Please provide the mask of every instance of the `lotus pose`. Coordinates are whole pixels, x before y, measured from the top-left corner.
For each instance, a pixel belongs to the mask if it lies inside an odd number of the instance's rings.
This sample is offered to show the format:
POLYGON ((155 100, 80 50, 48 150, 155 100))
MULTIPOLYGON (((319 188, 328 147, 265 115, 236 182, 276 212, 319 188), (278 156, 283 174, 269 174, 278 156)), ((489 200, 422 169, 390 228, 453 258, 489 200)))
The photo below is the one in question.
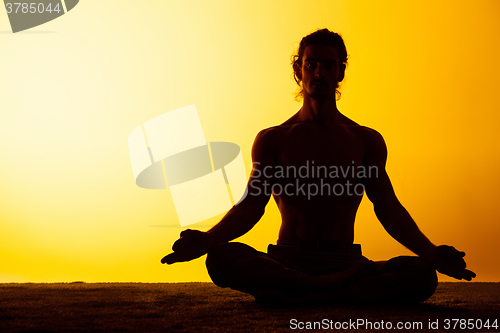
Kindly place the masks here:
POLYGON ((340 113, 336 104, 339 84, 344 78, 347 61, 347 53, 342 36, 323 28, 303 38, 292 63, 295 78, 301 90, 303 105, 297 113, 280 125, 265 129, 258 133, 252 148, 253 169, 248 183, 246 196, 227 213, 222 220, 208 231, 185 230, 173 246, 173 252, 162 259, 162 263, 170 264, 195 259, 207 253, 206 265, 213 282, 220 287, 228 287, 254 295, 257 300, 314 300, 415 303, 425 301, 433 294, 437 285, 436 270, 457 279, 471 280, 476 275, 465 267, 464 253, 446 245, 436 246, 421 232, 410 215, 397 198, 385 169, 387 150, 383 137, 375 130, 360 125, 340 113), (377 217, 385 229, 392 237, 412 251, 417 256, 399 256, 384 262, 373 262, 362 255, 360 245, 353 244, 355 218, 358 207, 365 192, 372 203, 377 217), (269 245, 267 253, 260 252, 245 244, 231 241, 247 233, 261 218, 272 194, 283 217, 277 244, 269 245))

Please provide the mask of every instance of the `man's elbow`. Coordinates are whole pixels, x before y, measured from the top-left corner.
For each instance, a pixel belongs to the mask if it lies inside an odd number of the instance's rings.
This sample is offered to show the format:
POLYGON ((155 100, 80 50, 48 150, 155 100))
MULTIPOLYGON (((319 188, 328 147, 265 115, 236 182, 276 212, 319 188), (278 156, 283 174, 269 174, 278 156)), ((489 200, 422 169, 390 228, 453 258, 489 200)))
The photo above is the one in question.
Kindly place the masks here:
POLYGON ((376 215, 381 221, 392 215, 398 214, 399 211, 404 210, 404 208, 401 204, 397 199, 393 200, 381 200, 374 202, 373 201, 374 207, 374 211, 376 215))
POLYGON ((232 215, 238 219, 250 230, 260 219, 264 215, 265 209, 265 205, 263 205, 258 202, 242 201, 241 203, 234 206, 230 212, 230 215, 232 215))
POLYGON ((256 208, 250 212, 248 214, 249 219, 248 219, 251 226, 252 227, 259 221, 264 214, 265 212, 265 207, 258 207, 256 208))

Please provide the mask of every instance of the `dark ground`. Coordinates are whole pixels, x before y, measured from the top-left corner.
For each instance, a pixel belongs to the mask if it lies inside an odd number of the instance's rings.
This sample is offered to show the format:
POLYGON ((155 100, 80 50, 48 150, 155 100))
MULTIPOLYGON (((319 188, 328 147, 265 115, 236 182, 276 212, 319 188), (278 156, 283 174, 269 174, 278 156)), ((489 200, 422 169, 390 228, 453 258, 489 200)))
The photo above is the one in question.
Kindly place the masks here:
POLYGON ((310 305, 306 306, 260 304, 255 302, 253 297, 227 289, 221 289, 210 283, 163 283, 153 284, 131 283, 109 283, 13 284, 0 284, 0 332, 289 332, 303 331, 298 329, 291 329, 291 320, 296 318, 297 322, 332 321, 338 325, 364 319, 372 323, 373 330, 368 329, 368 324, 342 329, 323 329, 317 331, 362 332, 387 332, 387 322, 391 322, 396 333, 396 323, 403 322, 410 326, 415 322, 422 322, 423 329, 412 328, 404 331, 415 332, 423 331, 442 332, 500 332, 500 327, 466 329, 468 325, 479 325, 489 319, 489 324, 500 324, 500 283, 440 283, 434 296, 424 303, 413 306, 310 305), (428 330, 429 321, 438 323, 440 329, 428 330), (460 322, 452 319, 465 319, 460 322), (451 328, 446 329, 447 322, 451 328))

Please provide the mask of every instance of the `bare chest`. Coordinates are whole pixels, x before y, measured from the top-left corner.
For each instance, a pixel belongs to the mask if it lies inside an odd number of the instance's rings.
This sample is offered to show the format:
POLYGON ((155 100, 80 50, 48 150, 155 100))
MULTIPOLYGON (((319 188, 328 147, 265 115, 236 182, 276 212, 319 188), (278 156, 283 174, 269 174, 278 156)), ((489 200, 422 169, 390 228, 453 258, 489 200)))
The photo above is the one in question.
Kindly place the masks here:
POLYGON ((334 171, 337 169, 345 170, 350 167, 355 168, 363 165, 365 153, 365 148, 361 139, 354 133, 346 129, 342 128, 335 131, 317 130, 306 128, 292 131, 285 133, 279 143, 276 162, 278 166, 289 168, 299 168, 305 166, 312 169, 326 169, 334 171))

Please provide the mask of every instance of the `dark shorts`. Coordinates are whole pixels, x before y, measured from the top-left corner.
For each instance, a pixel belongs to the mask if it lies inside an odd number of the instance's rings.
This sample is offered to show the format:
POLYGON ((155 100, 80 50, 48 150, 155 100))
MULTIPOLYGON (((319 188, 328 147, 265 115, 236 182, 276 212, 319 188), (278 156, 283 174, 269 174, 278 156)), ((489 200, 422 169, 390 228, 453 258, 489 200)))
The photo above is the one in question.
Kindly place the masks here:
POLYGON ((370 261, 361 254, 361 249, 358 244, 359 251, 355 251, 335 252, 307 249, 300 247, 275 245, 269 244, 267 254, 279 261, 288 267, 302 272, 311 276, 316 276, 328 274, 336 272, 341 272, 361 261, 370 261))

